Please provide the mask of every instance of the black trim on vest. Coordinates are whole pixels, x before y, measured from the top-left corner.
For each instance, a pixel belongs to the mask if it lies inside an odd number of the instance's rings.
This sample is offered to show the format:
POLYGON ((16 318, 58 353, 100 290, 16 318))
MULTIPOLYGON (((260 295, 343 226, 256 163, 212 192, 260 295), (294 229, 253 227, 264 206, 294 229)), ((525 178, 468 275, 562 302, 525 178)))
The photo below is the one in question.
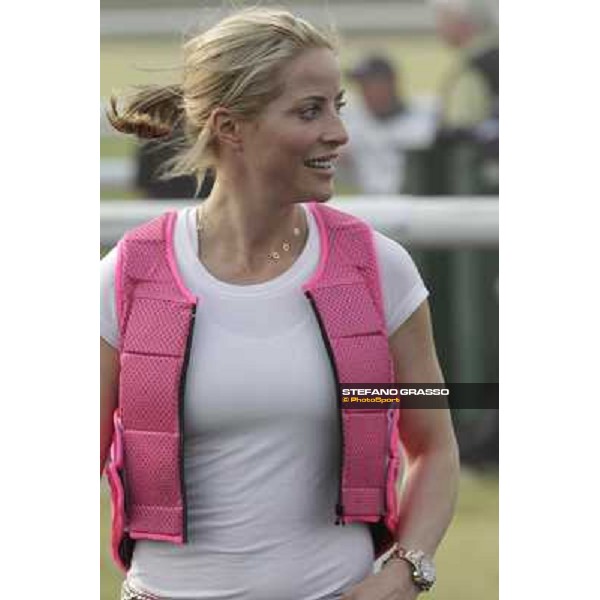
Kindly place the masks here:
POLYGON ((184 395, 187 376, 187 372, 191 349, 194 327, 196 311, 196 303, 191 306, 191 314, 182 369, 180 377, 178 398, 179 418, 179 436, 180 440, 179 449, 179 467, 180 485, 183 508, 182 543, 187 543, 188 536, 187 517, 187 504, 184 465, 184 395))
POLYGON ((121 560, 128 570, 130 568, 135 544, 135 540, 134 540, 128 536, 127 532, 124 532, 119 542, 118 547, 118 553, 121 560))
MULTIPOLYGON (((124 529, 121 536, 118 546, 118 553, 124 565, 129 569, 133 554, 135 544, 135 540, 130 537, 127 530, 130 511, 129 509, 130 495, 126 481, 124 465, 120 468, 116 468, 116 472, 122 486, 123 494, 124 529)), ((121 411, 120 406, 118 411, 121 411)))
MULTIPOLYGON (((336 386, 336 394, 340 384, 339 376, 332 347, 327 333, 314 299, 309 291, 304 292, 316 317, 317 322, 331 365, 336 386)), ((339 473, 338 492, 338 500, 335 508, 337 517, 335 522, 336 526, 340 524, 345 525, 344 518, 344 508, 342 502, 342 477, 344 465, 345 445, 344 435, 341 410, 339 398, 336 398, 338 409, 338 420, 340 432, 341 444, 341 453, 339 473)))

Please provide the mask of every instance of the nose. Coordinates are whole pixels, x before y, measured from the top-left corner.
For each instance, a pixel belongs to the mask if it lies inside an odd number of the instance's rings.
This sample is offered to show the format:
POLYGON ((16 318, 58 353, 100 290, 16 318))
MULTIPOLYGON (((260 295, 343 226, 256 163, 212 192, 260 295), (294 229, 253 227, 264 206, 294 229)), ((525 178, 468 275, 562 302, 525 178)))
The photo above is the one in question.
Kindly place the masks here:
POLYGON ((322 141, 327 144, 331 145, 340 146, 345 145, 348 141, 348 134, 345 126, 339 114, 334 114, 332 118, 322 135, 322 141))

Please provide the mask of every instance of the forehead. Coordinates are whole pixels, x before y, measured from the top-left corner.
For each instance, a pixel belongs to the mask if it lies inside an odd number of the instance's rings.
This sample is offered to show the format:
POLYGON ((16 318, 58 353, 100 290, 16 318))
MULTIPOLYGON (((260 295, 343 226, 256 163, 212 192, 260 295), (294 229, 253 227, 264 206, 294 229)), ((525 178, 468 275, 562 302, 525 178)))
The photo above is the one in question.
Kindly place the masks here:
POLYGON ((280 98, 283 102, 317 94, 335 96, 339 91, 341 83, 341 72, 338 60, 334 53, 328 49, 311 49, 304 52, 286 65, 280 77, 283 84, 283 92, 280 98))

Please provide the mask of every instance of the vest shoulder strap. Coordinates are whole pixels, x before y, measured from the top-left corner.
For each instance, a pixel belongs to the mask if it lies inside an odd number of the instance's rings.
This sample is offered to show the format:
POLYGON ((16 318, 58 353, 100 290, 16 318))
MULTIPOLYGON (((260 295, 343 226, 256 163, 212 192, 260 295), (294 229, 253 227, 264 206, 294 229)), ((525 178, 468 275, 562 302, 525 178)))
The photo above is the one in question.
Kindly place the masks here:
POLYGON ((163 301, 179 304, 195 304, 195 298, 191 297, 182 282, 176 268, 173 247, 173 239, 174 227, 177 215, 175 211, 169 211, 128 231, 119 242, 115 286, 117 311, 121 340, 125 339, 133 301, 139 299, 147 301, 163 301))
POLYGON ((328 206, 312 205, 311 208, 321 231, 322 249, 321 263, 313 280, 308 283, 305 290, 314 303, 326 336, 334 355, 339 383, 388 382, 394 378, 389 354, 382 294, 372 228, 365 222, 353 216, 328 206))

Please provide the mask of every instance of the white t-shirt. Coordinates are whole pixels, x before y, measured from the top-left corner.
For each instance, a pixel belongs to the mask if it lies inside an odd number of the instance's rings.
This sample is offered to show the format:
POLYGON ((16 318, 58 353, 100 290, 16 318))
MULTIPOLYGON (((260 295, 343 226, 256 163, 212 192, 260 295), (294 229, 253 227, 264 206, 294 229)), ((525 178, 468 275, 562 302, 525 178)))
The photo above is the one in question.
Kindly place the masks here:
MULTIPOLYGON (((203 298, 196 315, 184 396, 184 469, 188 508, 189 543, 183 545, 143 540, 137 541, 128 578, 132 585, 156 595, 182 600, 333 600, 373 571, 373 547, 367 524, 335 525, 340 439, 333 375, 316 319, 301 288, 317 267, 320 249, 319 232, 311 212, 306 210, 309 230, 306 246, 289 270, 264 284, 236 285, 219 281, 198 261, 193 207, 180 208, 174 232, 175 259, 184 283, 192 293, 203 298)), ((375 233, 376 249, 379 258, 388 333, 394 332, 429 295, 408 253, 398 243, 375 233)), ((119 343, 114 293, 116 247, 101 260, 101 336, 114 347, 119 343)))

